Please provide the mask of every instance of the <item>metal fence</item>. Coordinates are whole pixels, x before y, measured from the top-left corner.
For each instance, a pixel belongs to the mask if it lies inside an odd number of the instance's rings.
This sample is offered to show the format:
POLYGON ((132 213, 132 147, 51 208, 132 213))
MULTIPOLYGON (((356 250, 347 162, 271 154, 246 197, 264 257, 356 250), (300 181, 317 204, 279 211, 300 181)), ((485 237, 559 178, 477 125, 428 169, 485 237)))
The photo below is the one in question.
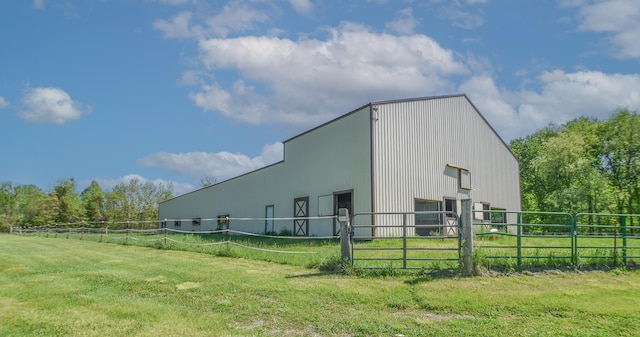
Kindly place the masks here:
POLYGON ((480 222, 474 223, 476 239, 474 245, 476 263, 482 263, 488 266, 499 264, 504 265, 515 265, 520 268, 529 265, 544 265, 548 266, 559 265, 607 265, 614 266, 635 264, 640 255, 640 215, 610 214, 596 214, 582 213, 575 215, 559 212, 474 211, 474 213, 482 212, 503 213, 505 218, 512 218, 516 221, 501 223, 488 223, 480 222))
MULTIPOLYGON (((339 256, 339 239, 336 235, 320 236, 301 236, 293 235, 292 227, 293 221, 301 218, 226 218, 166 219, 160 221, 128 222, 115 224, 105 223, 87 223, 59 224, 34 227, 12 227, 11 233, 21 235, 33 235, 56 238, 62 238, 152 247, 165 249, 194 251, 216 255, 254 258, 283 263, 291 262, 304 265, 318 263, 332 256, 339 256), (265 231, 265 224, 269 230, 265 231)), ((332 227, 334 216, 327 217, 305 217, 311 227, 332 227)))
POLYGON ((575 253, 576 258, 587 260, 601 259, 605 258, 613 261, 614 264, 620 264, 627 265, 630 263, 636 263, 636 259, 640 258, 640 215, 612 214, 586 213, 579 213, 574 218, 576 226, 574 241, 575 253))
POLYGON ((396 268, 457 268, 460 257, 460 239, 457 214, 451 212, 429 211, 419 212, 357 213, 352 216, 351 255, 351 260, 354 266, 361 268, 383 268, 387 267, 396 268), (386 233, 386 235, 380 235, 376 233, 386 233))
MULTIPOLYGON (((593 265, 617 267, 637 265, 640 258, 640 215, 543 212, 492 210, 471 210, 471 202, 462 202, 465 206, 460 215, 451 212, 431 211, 417 212, 355 213, 341 222, 338 216, 305 218, 310 229, 332 233, 326 236, 296 236, 291 229, 296 218, 249 218, 173 219, 158 221, 138 221, 113 224, 99 223, 60 224, 35 228, 12 228, 15 234, 35 234, 68 238, 73 237, 95 241, 145 244, 160 248, 220 252, 221 248, 235 247, 243 251, 256 251, 283 256, 302 255, 341 256, 357 268, 370 269, 377 268, 427 269, 464 269, 482 266, 490 268, 504 266, 526 270, 538 266, 584 266, 593 265), (341 233, 332 234, 342 225, 341 233)), ((306 262, 299 260, 297 264, 312 264, 320 258, 311 258, 306 262)), ((264 259, 287 263, 286 257, 264 259)))

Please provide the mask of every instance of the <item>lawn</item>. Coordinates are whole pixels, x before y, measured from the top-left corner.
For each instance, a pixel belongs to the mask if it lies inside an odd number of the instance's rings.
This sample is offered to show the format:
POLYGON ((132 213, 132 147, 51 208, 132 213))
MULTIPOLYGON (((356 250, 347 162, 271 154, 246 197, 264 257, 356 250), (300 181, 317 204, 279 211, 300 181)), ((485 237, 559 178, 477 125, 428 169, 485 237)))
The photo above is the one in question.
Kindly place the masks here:
POLYGON ((433 276, 359 277, 331 274, 305 267, 190 252, 31 236, 0 235, 0 336, 427 336, 632 336, 640 329, 638 310, 640 306, 640 271, 625 271, 574 273, 548 273, 491 277, 461 278, 437 278, 433 276))

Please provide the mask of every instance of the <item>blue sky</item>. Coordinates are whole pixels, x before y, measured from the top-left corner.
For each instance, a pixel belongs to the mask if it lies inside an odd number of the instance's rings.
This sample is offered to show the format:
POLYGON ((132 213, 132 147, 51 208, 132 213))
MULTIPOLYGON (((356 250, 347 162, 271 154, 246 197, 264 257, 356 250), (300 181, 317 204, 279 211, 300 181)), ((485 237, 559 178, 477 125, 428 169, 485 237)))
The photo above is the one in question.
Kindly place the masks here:
POLYGON ((640 4, 635 0, 538 0, 534 1, 488 0, 363 1, 295 0, 204 1, 200 0, 39 0, 0 2, 0 181, 37 185, 47 190, 60 179, 74 178, 82 189, 95 179, 105 190, 135 177, 157 183, 172 183, 177 194, 198 188, 202 179, 210 176, 220 181, 282 159, 282 141, 321 123, 372 101, 461 93, 465 93, 505 141, 527 135, 551 123, 561 123, 580 116, 606 118, 619 106, 640 111, 640 4))

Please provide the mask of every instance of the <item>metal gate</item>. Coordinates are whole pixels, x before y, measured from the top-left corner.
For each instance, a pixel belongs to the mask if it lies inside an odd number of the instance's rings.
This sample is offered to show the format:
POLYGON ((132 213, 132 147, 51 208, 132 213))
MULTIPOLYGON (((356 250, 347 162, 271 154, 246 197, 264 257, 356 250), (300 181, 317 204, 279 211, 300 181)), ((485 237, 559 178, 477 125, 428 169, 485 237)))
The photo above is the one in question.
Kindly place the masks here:
POLYGON ((456 213, 443 211, 420 211, 422 212, 357 213, 352 216, 351 255, 354 266, 361 268, 370 268, 439 269, 456 269, 460 267, 461 249, 461 242, 458 217, 456 213), (437 223, 422 224, 425 216, 434 219, 438 219, 437 223))

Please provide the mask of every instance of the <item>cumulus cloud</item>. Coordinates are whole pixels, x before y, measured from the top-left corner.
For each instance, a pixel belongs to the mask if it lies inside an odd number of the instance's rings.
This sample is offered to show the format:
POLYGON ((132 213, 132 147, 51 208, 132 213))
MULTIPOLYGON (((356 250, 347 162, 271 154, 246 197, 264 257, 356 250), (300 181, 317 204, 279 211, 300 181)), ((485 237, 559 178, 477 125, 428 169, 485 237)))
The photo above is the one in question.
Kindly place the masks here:
POLYGON ((0 96, 0 109, 9 107, 10 105, 10 104, 4 97, 0 96))
POLYGON ((413 15, 412 8, 407 8, 397 12, 396 19, 387 23, 386 24, 387 29, 397 33, 404 34, 410 34, 414 33, 416 27, 418 26, 419 22, 413 15))
POLYGON ((232 33, 244 32, 254 29, 254 24, 267 21, 269 17, 264 10, 257 7, 250 7, 245 3, 238 1, 232 1, 224 6, 220 12, 215 15, 207 17, 198 16, 190 11, 183 11, 177 14, 168 20, 158 19, 153 23, 153 27, 162 32, 165 38, 194 38, 199 39, 209 37, 225 37, 232 33))
POLYGON ((313 5, 310 0, 289 0, 295 11, 301 14, 307 15, 311 13, 313 8, 313 5))
POLYGON ((620 58, 640 58, 640 22, 640 7, 637 0, 605 0, 601 1, 564 3, 566 5, 579 7, 577 16, 580 21, 579 29, 587 31, 606 33, 613 48, 613 55, 620 58))
POLYGON ((513 138, 529 134, 552 123, 560 124, 582 116, 588 116, 605 119, 617 108, 624 107, 634 110, 640 109, 640 75, 608 74, 596 71, 581 71, 569 73, 559 70, 541 73, 536 80, 540 90, 509 91, 497 87, 492 78, 485 76, 473 77, 461 85, 460 89, 466 93, 482 113, 507 141, 513 138))
POLYGON ((447 2, 439 9, 439 16, 441 19, 450 21, 453 26, 465 29, 473 29, 484 24, 484 14, 482 10, 477 8, 471 9, 467 6, 470 5, 484 4, 486 0, 468 0, 463 3, 458 0, 447 2))
POLYGON ((24 119, 32 122, 45 123, 64 124, 70 121, 79 119, 82 116, 90 113, 91 109, 72 99, 64 90, 53 87, 44 87, 40 88, 30 88, 22 99, 22 102, 26 109, 19 114, 24 119))
POLYGON ((160 19, 153 22, 153 27, 162 32, 165 38, 196 38, 202 36, 204 29, 200 26, 191 26, 190 24, 193 14, 188 11, 183 11, 172 17, 169 21, 160 19))
POLYGON ((224 152, 211 153, 205 152, 170 153, 164 152, 160 152, 137 160, 135 164, 145 167, 151 167, 160 166, 174 172, 189 174, 193 179, 201 179, 205 177, 215 177, 218 181, 226 179, 255 170, 283 159, 283 144, 278 142, 273 144, 265 145, 260 156, 251 158, 243 154, 224 152))
MULTIPOLYGON (((387 33, 379 33, 364 25, 348 22, 296 39, 280 37, 276 35, 226 37, 234 33, 250 30, 256 25, 269 19, 266 10, 248 9, 246 3, 233 1, 218 15, 206 19, 185 11, 170 20, 173 29, 157 27, 168 37, 197 37, 199 65, 184 74, 182 83, 194 87, 189 96, 196 106, 241 122, 254 124, 283 123, 303 127, 316 125, 372 100, 434 95, 459 91, 465 92, 499 133, 507 140, 528 134, 551 123, 562 123, 580 116, 606 117, 618 106, 638 107, 640 82, 637 75, 609 74, 589 70, 569 72, 559 70, 544 72, 524 83, 524 90, 500 88, 489 74, 496 71, 488 59, 443 48, 439 43, 426 35, 414 33, 418 23, 411 8, 399 11, 394 19, 386 24, 387 33)), ((562 5, 579 8, 580 29, 603 32, 624 38, 623 29, 634 38, 637 8, 626 8, 634 0, 565 0, 562 5)), ((431 0, 429 6, 436 6, 442 18, 459 27, 470 29, 485 23, 482 6, 487 0, 431 0)), ((256 168, 254 158, 222 152, 217 154, 203 153, 182 154, 178 161, 188 161, 198 157, 215 158, 215 162, 238 160, 232 167, 256 168)), ((632 55, 639 44, 627 43, 624 55, 632 55)), ((165 154, 162 165, 169 166, 169 158, 179 158, 174 154, 165 154)), ((208 171, 192 175, 197 178, 213 175, 208 171)), ((188 168, 176 168, 186 173, 188 168)))
POLYGON ((210 71, 229 69, 240 71, 242 77, 229 87, 216 83, 202 85, 200 91, 192 92, 190 96, 194 103, 205 110, 218 112, 230 118, 253 123, 280 123, 312 125, 328 119, 349 109, 372 100, 400 97, 418 96, 451 91, 453 84, 446 79, 447 75, 466 74, 468 70, 452 51, 443 48, 435 41, 427 36, 418 34, 402 36, 374 33, 364 26, 351 23, 344 23, 336 29, 328 29, 329 36, 326 40, 302 38, 297 40, 263 36, 248 36, 229 39, 204 39, 199 44, 203 66, 210 71))
POLYGON ((254 28, 254 23, 265 22, 268 18, 267 14, 263 11, 257 8, 248 6, 247 4, 235 1, 224 6, 223 10, 216 15, 207 19, 207 23, 210 32, 217 36, 225 37, 232 32, 241 32, 250 30, 254 28))

